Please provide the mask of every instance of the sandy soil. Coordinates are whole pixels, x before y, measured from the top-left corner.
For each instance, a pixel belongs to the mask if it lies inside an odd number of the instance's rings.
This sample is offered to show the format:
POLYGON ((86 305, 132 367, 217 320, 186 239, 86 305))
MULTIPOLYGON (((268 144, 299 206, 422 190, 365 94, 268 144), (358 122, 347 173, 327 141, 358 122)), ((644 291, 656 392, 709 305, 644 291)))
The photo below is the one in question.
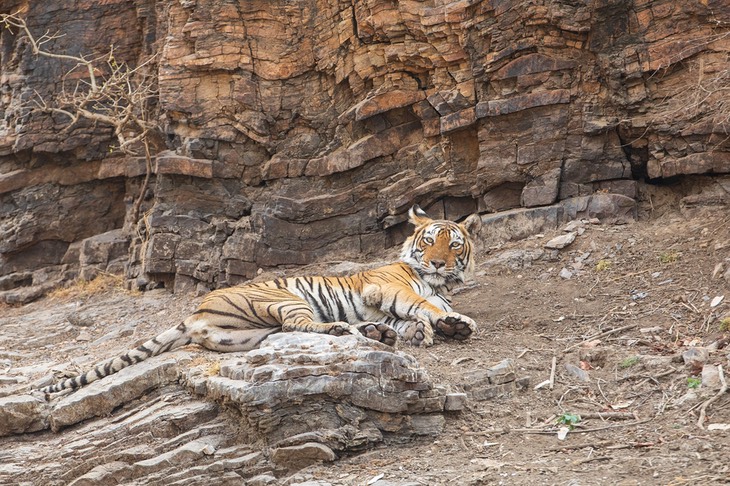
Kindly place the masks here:
POLYGON ((699 409, 719 389, 707 380, 699 387, 703 364, 685 365, 682 354, 692 347, 715 347, 705 362, 706 372, 729 367, 727 343, 730 329, 721 322, 730 315, 730 282, 721 276, 730 266, 730 219, 725 211, 708 211, 690 218, 671 213, 655 220, 623 226, 585 225, 585 231, 568 247, 554 253, 542 247, 554 234, 496 248, 483 255, 474 283, 455 297, 455 307, 481 324, 477 337, 466 343, 438 341, 433 348, 411 350, 436 382, 458 386, 466 372, 491 366, 504 359, 512 359, 521 375, 531 377, 530 389, 484 402, 471 402, 469 410, 448 421, 446 431, 438 438, 374 450, 339 461, 334 467, 311 469, 312 478, 339 484, 365 484, 381 475, 388 481, 413 481, 419 484, 553 484, 576 485, 609 484, 706 484, 730 482, 730 464, 727 460, 730 430, 706 430, 714 424, 730 424, 730 394, 726 393, 707 407, 703 428, 698 426, 699 409), (577 421, 564 440, 558 439, 559 421, 577 421), (556 361, 554 387, 534 387, 550 377, 553 357, 556 361), (585 372, 584 382, 565 367, 570 364, 585 372), (564 267, 574 274, 569 280, 558 276, 564 267), (725 295, 724 301, 712 308, 714 298, 725 295))

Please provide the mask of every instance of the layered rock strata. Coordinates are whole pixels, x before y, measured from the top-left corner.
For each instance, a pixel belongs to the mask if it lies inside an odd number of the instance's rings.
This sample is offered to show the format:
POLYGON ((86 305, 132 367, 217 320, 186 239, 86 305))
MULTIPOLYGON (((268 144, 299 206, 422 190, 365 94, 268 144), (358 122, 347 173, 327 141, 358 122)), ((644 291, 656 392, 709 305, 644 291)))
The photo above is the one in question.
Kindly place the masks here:
MULTIPOLYGON (((156 51, 164 150, 155 154, 153 186, 127 252, 126 275, 139 288, 163 284, 179 290, 230 285, 252 277, 259 267, 305 264, 326 257, 361 255, 393 245, 404 237, 404 211, 416 201, 436 215, 455 219, 475 211, 488 212, 553 204, 557 201, 606 191, 635 198, 638 181, 730 172, 722 86, 727 87, 730 9, 726 2, 606 0, 585 4, 556 0, 519 3, 491 0, 405 2, 306 0, 271 2, 141 0, 75 3, 72 9, 53 1, 12 0, 0 12, 21 12, 35 33, 55 29, 64 34, 47 45, 51 50, 76 54, 102 53, 113 43, 116 56, 134 65, 156 51)), ((73 277, 79 270, 78 248, 85 239, 120 227, 137 193, 144 165, 138 159, 109 156, 113 136, 108 128, 81 123, 69 129, 63 119, 28 111, 36 92, 49 99, 70 65, 33 56, 25 39, 5 29, 0 36, 0 111, 0 291, 73 277)), ((94 262, 91 272, 103 270, 104 262, 94 262)))

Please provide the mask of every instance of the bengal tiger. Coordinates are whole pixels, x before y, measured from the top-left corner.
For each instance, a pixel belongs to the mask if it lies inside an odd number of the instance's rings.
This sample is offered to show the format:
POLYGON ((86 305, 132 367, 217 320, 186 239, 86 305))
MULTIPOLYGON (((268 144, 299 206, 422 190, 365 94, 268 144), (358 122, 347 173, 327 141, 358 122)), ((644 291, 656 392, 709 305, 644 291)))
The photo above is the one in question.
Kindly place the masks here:
POLYGON ((463 282, 466 274, 473 269, 473 244, 470 235, 481 226, 481 218, 474 213, 461 224, 447 220, 433 220, 417 205, 408 210, 409 222, 415 226, 415 231, 403 244, 399 262, 345 277, 292 277, 216 290, 207 295, 196 310, 183 322, 120 356, 98 365, 88 372, 41 389, 48 394, 77 388, 117 372, 126 367, 162 353, 193 343, 211 350, 224 352, 245 351, 255 348, 269 335, 281 331, 302 331, 336 335, 359 334, 392 346, 399 337, 408 344, 429 346, 433 344, 434 329, 441 335, 459 340, 465 340, 476 331, 476 324, 471 318, 452 311, 449 294, 454 286, 463 282))

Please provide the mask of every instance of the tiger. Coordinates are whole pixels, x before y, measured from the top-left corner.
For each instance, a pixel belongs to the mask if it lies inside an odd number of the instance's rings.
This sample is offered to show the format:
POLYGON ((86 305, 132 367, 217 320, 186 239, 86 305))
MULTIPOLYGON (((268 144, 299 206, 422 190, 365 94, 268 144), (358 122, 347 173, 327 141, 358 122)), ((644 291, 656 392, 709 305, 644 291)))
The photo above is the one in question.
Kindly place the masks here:
POLYGON ((41 389, 46 395, 79 388, 149 358, 189 344, 196 344, 213 351, 226 352, 248 351, 257 347, 272 333, 298 331, 328 334, 338 336, 348 334, 375 340, 392 347, 398 340, 414 346, 433 346, 434 333, 457 340, 465 340, 477 331, 474 319, 451 310, 450 292, 455 286, 464 282, 465 277, 474 267, 472 235, 482 226, 479 214, 472 214, 463 223, 431 219, 417 204, 408 210, 408 221, 415 226, 414 233, 403 243, 399 262, 343 277, 305 276, 278 278, 269 281, 243 284, 210 292, 191 315, 181 323, 119 356, 98 365, 92 370, 41 389))

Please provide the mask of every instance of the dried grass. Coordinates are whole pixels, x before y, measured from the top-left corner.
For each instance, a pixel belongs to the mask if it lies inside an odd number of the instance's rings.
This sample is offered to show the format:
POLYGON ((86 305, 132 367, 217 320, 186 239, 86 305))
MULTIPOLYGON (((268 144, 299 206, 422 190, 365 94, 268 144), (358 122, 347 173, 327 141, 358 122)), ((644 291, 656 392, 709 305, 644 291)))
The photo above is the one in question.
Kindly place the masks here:
POLYGON ((85 298, 94 295, 104 294, 113 291, 125 291, 123 284, 125 279, 120 275, 116 275, 103 273, 91 280, 78 279, 66 286, 55 289, 50 292, 47 297, 51 300, 66 300, 78 298, 85 298))

